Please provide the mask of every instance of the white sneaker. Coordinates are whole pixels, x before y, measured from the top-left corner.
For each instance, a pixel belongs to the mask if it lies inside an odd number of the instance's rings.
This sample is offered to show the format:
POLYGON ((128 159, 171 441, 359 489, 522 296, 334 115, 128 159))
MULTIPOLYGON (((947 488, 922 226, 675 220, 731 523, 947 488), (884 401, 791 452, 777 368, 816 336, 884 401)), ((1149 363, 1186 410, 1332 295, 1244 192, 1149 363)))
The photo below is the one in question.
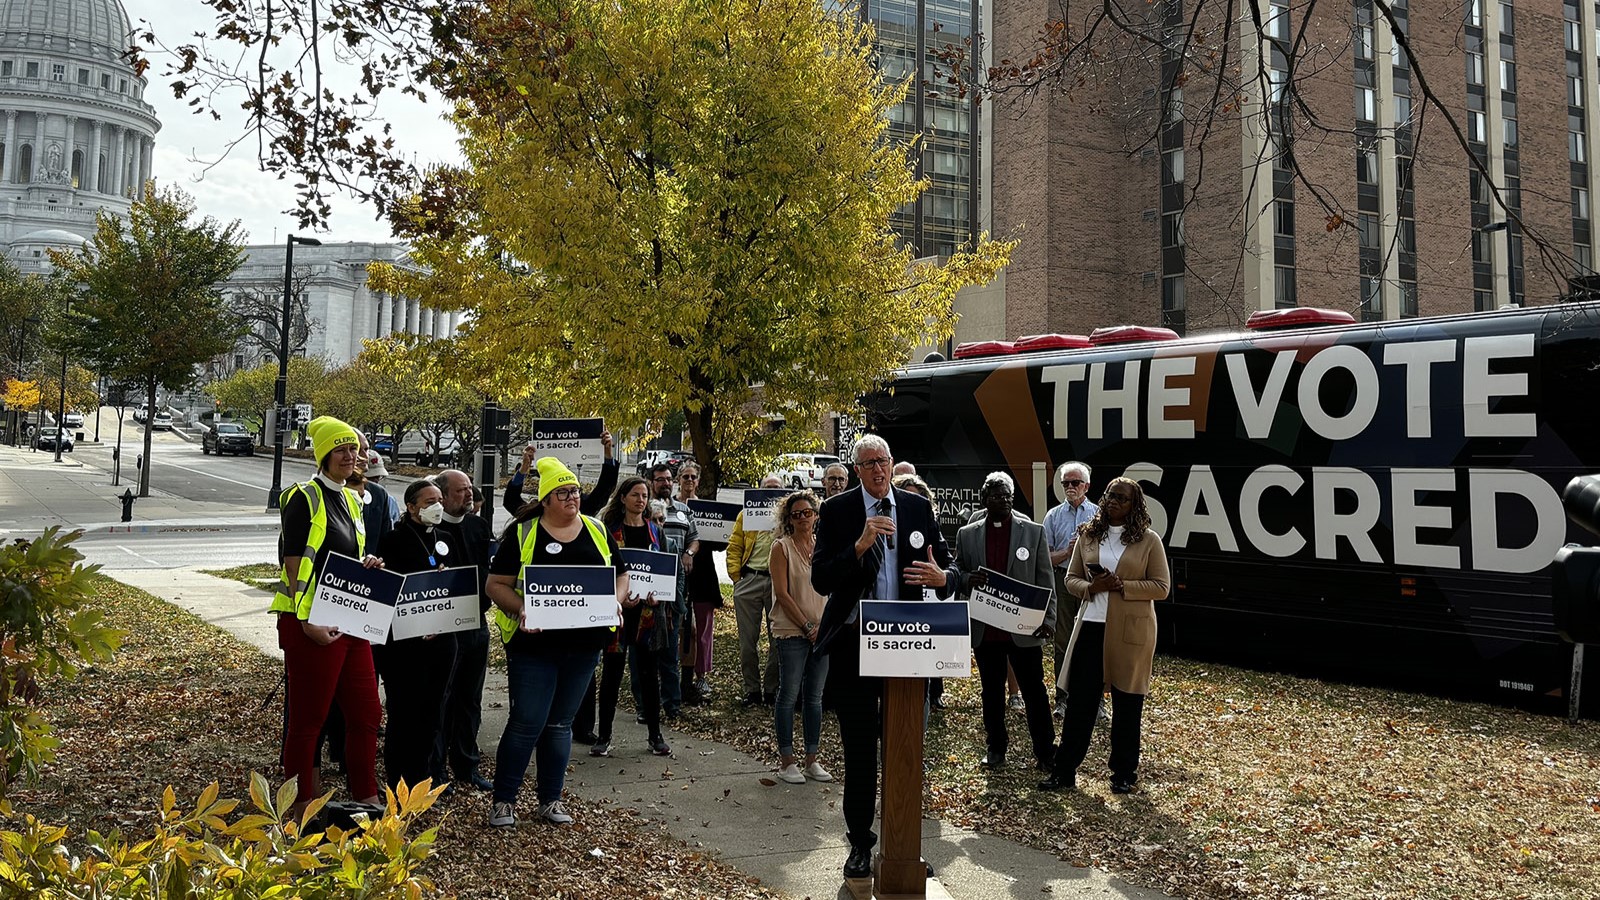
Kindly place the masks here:
POLYGON ((516 825, 516 820, 514 804, 506 802, 494 802, 492 806, 488 824, 493 827, 509 827, 516 825))
POLYGON ((539 816, 547 822, 556 825, 570 824, 575 820, 564 809, 563 803, 559 800, 539 805, 539 816))
POLYGON ((813 762, 805 768, 804 773, 806 777, 819 782, 830 782, 834 779, 831 774, 817 762, 813 762))
POLYGON ((777 777, 781 780, 787 783, 794 784, 804 784, 806 780, 806 776, 800 769, 797 763, 791 763, 779 769, 777 777))
POLYGON ((1009 695, 1009 707, 1013 710, 1022 710, 1025 708, 1023 698, 1020 692, 1009 695))

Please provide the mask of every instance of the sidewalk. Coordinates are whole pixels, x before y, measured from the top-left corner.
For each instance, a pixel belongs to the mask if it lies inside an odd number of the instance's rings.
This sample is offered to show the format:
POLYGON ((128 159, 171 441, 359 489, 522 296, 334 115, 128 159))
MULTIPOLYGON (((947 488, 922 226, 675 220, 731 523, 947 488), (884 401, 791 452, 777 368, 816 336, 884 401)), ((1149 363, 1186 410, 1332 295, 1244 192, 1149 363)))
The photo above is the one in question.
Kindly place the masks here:
POLYGON ((152 488, 150 496, 136 499, 132 523, 121 523, 121 495, 128 490, 137 490, 136 473, 125 468, 120 485, 112 486, 109 472, 66 456, 57 464, 52 454, 0 445, 0 536, 12 533, 36 533, 53 525, 80 528, 87 532, 120 531, 142 532, 219 529, 248 530, 277 529, 278 516, 241 511, 236 505, 188 500, 152 488))
MULTIPOLYGON (((665 825, 677 838, 705 848, 768 886, 798 898, 846 897, 840 870, 847 852, 839 807, 841 785, 767 785, 775 766, 726 745, 665 729, 675 755, 667 760, 648 755, 645 731, 625 710, 617 716, 614 756, 602 759, 575 754, 566 787, 578 796, 597 803, 629 808, 665 825)), ((948 894, 957 898, 1129 898, 1133 900, 1166 900, 1165 894, 1130 886, 1095 869, 1077 868, 1049 853, 932 820, 923 820, 923 852, 948 894)), ((185 569, 106 570, 106 575, 157 595, 280 659, 265 592, 185 569)), ((507 701, 503 673, 492 669, 486 684, 480 744, 486 757, 493 753, 505 724, 507 701)), ((520 840, 536 840, 536 824, 519 827, 520 840)))

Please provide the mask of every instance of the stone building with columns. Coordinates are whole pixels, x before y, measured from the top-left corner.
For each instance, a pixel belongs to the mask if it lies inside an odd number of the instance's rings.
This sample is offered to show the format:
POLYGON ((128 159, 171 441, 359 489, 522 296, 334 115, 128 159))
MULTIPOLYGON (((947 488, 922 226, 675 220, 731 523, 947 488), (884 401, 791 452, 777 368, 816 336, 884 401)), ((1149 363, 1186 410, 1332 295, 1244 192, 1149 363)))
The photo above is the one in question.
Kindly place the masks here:
POLYGON ((130 43, 131 23, 119 0, 0 0, 0 113, 4 114, 3 141, 0 145, 0 245, 24 272, 45 268, 48 248, 72 248, 94 232, 96 213, 103 208, 126 217, 132 201, 150 177, 154 140, 160 126, 153 107, 143 99, 148 82, 121 58, 130 43))
MULTIPOLYGON (((408 248, 399 243, 349 242, 295 247, 292 286, 305 295, 305 307, 310 326, 304 347, 291 348, 292 354, 323 358, 331 367, 343 366, 360 353, 364 340, 400 333, 446 338, 453 335, 462 322, 464 313, 437 311, 423 306, 416 300, 374 291, 367 285, 367 266, 378 261, 407 266, 408 248)), ((281 299, 283 290, 285 245, 247 245, 245 261, 224 288, 226 293, 254 292, 281 299)), ((254 367, 277 357, 250 351, 247 341, 235 350, 231 360, 219 361, 215 375, 226 375, 237 369, 254 367)))

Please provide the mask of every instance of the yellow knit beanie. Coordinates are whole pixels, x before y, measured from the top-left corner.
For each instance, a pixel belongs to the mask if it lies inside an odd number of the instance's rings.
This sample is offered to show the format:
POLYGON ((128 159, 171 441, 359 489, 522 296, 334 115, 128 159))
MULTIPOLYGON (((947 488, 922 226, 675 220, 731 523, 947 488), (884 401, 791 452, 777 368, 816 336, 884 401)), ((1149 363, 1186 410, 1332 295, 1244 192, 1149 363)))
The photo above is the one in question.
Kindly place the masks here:
POLYGON ((538 500, 543 501, 552 490, 566 486, 577 486, 579 482, 576 476, 558 459, 554 457, 543 457, 536 462, 539 477, 538 486, 538 500))
POLYGON ((323 464, 328 454, 339 447, 349 445, 359 447, 360 440, 353 427, 338 419, 327 416, 321 416, 312 420, 306 427, 307 433, 312 443, 315 457, 319 466, 323 464))

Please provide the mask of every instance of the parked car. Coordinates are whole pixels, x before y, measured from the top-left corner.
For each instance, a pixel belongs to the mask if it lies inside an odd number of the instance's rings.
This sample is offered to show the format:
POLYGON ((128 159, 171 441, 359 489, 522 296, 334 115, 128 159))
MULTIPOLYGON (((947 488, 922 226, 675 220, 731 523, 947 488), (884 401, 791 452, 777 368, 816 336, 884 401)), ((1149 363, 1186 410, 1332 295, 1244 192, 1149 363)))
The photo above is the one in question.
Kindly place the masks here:
POLYGON ((253 455, 255 443, 253 434, 241 424, 224 422, 216 424, 202 435, 202 454, 216 453, 220 455, 224 453, 253 455))
POLYGON ((133 414, 134 421, 141 424, 146 422, 149 417, 148 405, 144 403, 140 403, 135 408, 133 414))
POLYGON ((41 430, 36 440, 35 445, 38 449, 55 451, 57 444, 57 440, 61 441, 61 449, 65 452, 72 452, 74 445, 71 433, 65 430, 47 426, 41 430))
POLYGON ((160 411, 155 413, 151 420, 150 425, 151 430, 164 430, 171 431, 173 426, 173 419, 170 413, 165 411, 160 411))
POLYGON ((439 446, 435 447, 435 440, 432 432, 410 431, 404 436, 396 449, 393 434, 383 433, 372 436, 370 440, 372 449, 396 462, 404 460, 414 461, 419 465, 431 465, 452 459, 459 452, 460 446, 456 434, 447 430, 440 437, 439 446))
POLYGON ((658 464, 664 463, 669 466, 675 479, 682 462, 693 461, 694 457, 691 452, 680 450, 647 450, 641 455, 637 468, 637 472, 640 477, 648 478, 651 470, 658 464))
POLYGON ((85 417, 83 413, 79 412, 67 412, 64 417, 64 426, 75 429, 84 427, 85 417))
POLYGON ((827 467, 840 461, 837 456, 822 454, 786 454, 780 458, 773 473, 788 487, 797 490, 808 488, 820 490, 824 471, 827 467))

